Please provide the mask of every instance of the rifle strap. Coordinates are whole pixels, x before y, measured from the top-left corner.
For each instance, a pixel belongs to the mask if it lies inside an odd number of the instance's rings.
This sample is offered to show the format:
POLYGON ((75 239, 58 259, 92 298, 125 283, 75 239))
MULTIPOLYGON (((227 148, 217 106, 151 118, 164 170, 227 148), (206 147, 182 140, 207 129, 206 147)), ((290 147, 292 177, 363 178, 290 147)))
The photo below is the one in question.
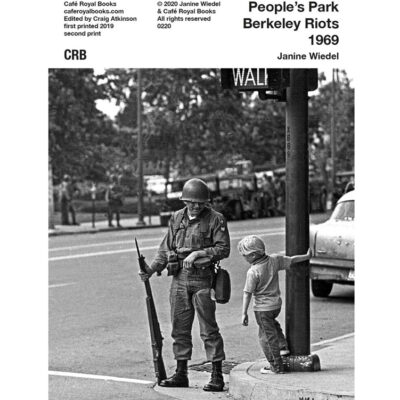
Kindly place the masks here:
POLYGON ((174 251, 176 251, 176 236, 178 232, 181 228, 181 226, 184 216, 184 209, 183 209, 176 211, 173 215, 172 228, 173 234, 171 246, 174 251))

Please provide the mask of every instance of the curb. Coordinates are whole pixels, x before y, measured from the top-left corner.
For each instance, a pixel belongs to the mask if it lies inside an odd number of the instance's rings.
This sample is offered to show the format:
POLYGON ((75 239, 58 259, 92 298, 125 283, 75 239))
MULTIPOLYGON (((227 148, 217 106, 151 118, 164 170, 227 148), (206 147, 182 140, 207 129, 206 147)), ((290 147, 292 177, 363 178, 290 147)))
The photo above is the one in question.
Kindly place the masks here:
POLYGON ((286 384, 285 387, 275 383, 262 381, 251 376, 247 372, 257 363, 250 362, 241 364, 232 369, 230 376, 230 386, 229 393, 237 400, 287 400, 304 400, 308 399, 317 400, 353 400, 355 395, 341 392, 334 393, 318 391, 306 388, 288 387, 286 384))
MULTIPOLYGON (((236 400, 326 400, 354 400, 354 393, 335 391, 337 392, 331 392, 304 387, 298 387, 290 386, 287 381, 279 383, 279 380, 286 375, 275 376, 271 375, 271 382, 255 378, 249 374, 249 370, 258 363, 259 367, 263 364, 255 362, 248 362, 239 365, 232 369, 230 376, 230 383, 229 394, 236 400)), ((292 373, 289 375, 308 374, 304 372, 292 373)), ((315 375, 319 372, 311 372, 315 375)))
POLYGON ((85 228, 80 230, 70 231, 59 230, 55 229, 53 230, 49 230, 48 235, 49 237, 56 236, 68 235, 85 234, 94 234, 102 232, 109 232, 129 230, 133 230, 151 228, 159 228, 162 226, 159 224, 157 225, 134 226, 123 227, 121 228, 111 228, 107 227, 103 228, 85 228))

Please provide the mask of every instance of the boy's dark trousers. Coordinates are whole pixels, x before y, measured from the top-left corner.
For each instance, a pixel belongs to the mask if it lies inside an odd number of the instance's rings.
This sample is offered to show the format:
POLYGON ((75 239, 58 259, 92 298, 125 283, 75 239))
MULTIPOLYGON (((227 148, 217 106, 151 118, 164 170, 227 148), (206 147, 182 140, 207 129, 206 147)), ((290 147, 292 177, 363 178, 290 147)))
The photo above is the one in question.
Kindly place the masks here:
POLYGON ((263 351, 273 370, 277 372, 283 371, 283 362, 279 350, 287 348, 287 343, 279 323, 276 319, 280 312, 280 307, 278 309, 270 311, 255 311, 255 316, 257 323, 259 326, 259 340, 263 351))

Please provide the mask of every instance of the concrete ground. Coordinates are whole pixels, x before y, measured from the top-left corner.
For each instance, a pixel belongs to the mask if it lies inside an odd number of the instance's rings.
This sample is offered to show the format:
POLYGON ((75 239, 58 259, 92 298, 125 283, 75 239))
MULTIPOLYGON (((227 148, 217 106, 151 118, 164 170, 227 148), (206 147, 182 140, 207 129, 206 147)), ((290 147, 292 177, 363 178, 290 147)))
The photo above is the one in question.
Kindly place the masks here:
POLYGON ((230 372, 230 387, 229 392, 235 399, 258 400, 264 399, 273 400, 335 400, 339 399, 344 400, 354 399, 354 336, 347 336, 333 342, 328 341, 311 353, 319 356, 322 370, 314 372, 294 372, 283 374, 261 374, 260 369, 267 364, 264 360, 240 364, 230 372))
MULTIPOLYGON (((217 399, 259 400, 263 399, 274 400, 347 400, 354 399, 354 335, 346 335, 334 340, 328 340, 315 344, 312 349, 312 354, 318 354, 321 365, 321 371, 313 372, 295 372, 277 375, 271 374, 261 374, 259 370, 267 364, 265 360, 259 360, 239 364, 231 370, 229 375, 224 375, 226 386, 224 392, 206 392, 202 390, 203 385, 209 381, 210 376, 208 372, 189 370, 190 388, 164 388, 154 385, 155 399, 159 396, 169 396, 176 399, 204 400, 217 399)), ((56 225, 53 229, 49 229, 49 236, 63 234, 90 233, 100 232, 105 230, 132 229, 140 228, 137 218, 131 218, 121 221, 123 228, 109 228, 107 221, 99 221, 94 228, 91 223, 84 223, 78 226, 66 226, 56 225)), ((147 216, 145 220, 145 227, 160 227, 159 217, 153 216, 150 224, 147 216)))

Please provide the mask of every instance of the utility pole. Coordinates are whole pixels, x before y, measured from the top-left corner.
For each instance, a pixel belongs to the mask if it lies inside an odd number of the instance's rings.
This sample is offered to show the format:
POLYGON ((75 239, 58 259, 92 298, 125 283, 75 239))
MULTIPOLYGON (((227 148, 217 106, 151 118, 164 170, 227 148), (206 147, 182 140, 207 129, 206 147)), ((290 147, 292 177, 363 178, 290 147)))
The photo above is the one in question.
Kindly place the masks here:
POLYGON ((142 112, 141 108, 142 86, 142 78, 141 69, 137 69, 137 124, 138 130, 137 141, 138 151, 137 149, 138 163, 138 217, 137 226, 145 226, 143 211, 143 152, 142 129, 142 112))
MULTIPOLYGON (((236 88, 242 91, 250 91, 257 90, 261 100, 274 99, 280 101, 286 101, 286 131, 285 136, 286 148, 286 255, 291 256, 307 253, 309 246, 309 229, 308 178, 309 170, 308 147, 308 91, 316 90, 318 86, 318 71, 314 69, 243 69, 221 70, 221 84, 224 89, 236 88), (253 79, 236 82, 234 76, 239 72, 244 76, 262 76, 267 73, 267 81, 259 83, 253 79)), ((283 358, 284 367, 286 371, 307 372, 320 370, 320 362, 317 355, 310 355, 310 335, 309 262, 305 261, 294 266, 286 273, 286 335, 291 355, 283 358)))
POLYGON ((92 182, 92 185, 90 190, 91 194, 92 208, 92 228, 95 228, 96 210, 96 194, 97 190, 96 186, 94 182, 92 182))
POLYGON ((53 185, 52 168, 50 160, 49 159, 48 166, 48 229, 53 229, 55 228, 54 217, 54 210, 53 189, 53 185))
MULTIPOLYGON (((308 69, 290 69, 290 86, 287 90, 286 121, 286 254, 290 256, 306 253, 309 247, 309 215, 308 192, 308 173, 309 169, 308 152, 308 69)), ((286 334, 291 354, 286 361, 288 369, 294 371, 313 371, 321 369, 317 355, 310 355, 310 322, 309 289, 309 261, 294 265, 286 274, 286 334)))
MULTIPOLYGON (((49 153, 48 164, 48 221, 48 229, 54 229, 55 227, 54 213, 55 209, 54 204, 54 191, 53 182, 52 165, 52 161, 51 156, 49 153)), ((57 107, 52 103, 49 107, 49 132, 55 125, 57 111, 57 107)), ((60 201, 62 199, 57 199, 60 201)))
POLYGON ((336 84, 335 77, 336 69, 332 69, 332 87, 331 108, 330 131, 331 156, 331 208, 333 208, 334 196, 335 191, 336 171, 336 139, 335 118, 336 84))

